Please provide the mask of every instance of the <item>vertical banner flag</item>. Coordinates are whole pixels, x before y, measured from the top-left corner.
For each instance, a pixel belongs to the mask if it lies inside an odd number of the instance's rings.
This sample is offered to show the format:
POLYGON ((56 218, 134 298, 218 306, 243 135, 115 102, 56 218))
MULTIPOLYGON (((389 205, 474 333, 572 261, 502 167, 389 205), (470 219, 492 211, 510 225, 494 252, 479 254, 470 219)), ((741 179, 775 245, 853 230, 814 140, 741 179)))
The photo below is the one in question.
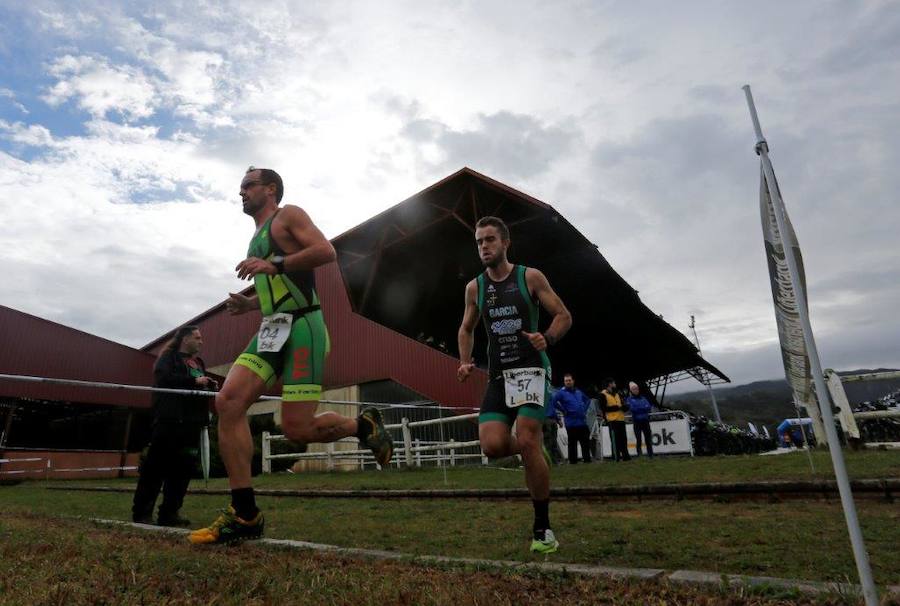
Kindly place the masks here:
POLYGON ((827 443, 838 487, 863 596, 867 606, 876 606, 880 603, 858 517, 844 458, 835 428, 830 395, 826 385, 808 314, 805 273, 795 233, 788 217, 768 154, 768 145, 762 133, 749 85, 743 87, 757 139, 756 149, 762 170, 760 196, 762 222, 767 259, 786 376, 794 392, 796 404, 804 404, 813 422, 817 438, 827 443), (816 387, 813 395, 812 384, 816 387))
MULTIPOLYGON (((784 213, 785 235, 779 232, 771 196, 765 177, 764 169, 761 164, 760 208, 764 241, 783 363, 787 380, 792 389, 795 401, 805 405, 810 415, 815 417, 814 424, 822 425, 815 404, 809 356, 806 349, 798 306, 807 304, 806 300, 799 301, 792 285, 785 254, 785 246, 791 247, 797 262, 800 283, 806 293, 805 273, 801 254, 795 232, 785 209, 784 213)), ((768 158, 760 158, 764 163, 768 158)))

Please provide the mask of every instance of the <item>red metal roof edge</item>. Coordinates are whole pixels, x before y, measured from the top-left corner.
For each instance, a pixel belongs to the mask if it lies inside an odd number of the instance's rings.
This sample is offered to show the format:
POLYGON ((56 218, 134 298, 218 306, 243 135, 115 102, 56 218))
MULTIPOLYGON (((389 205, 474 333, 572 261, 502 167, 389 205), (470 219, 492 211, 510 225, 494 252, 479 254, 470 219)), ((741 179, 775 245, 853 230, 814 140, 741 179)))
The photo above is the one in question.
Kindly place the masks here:
POLYGON ((551 205, 494 179, 465 166, 460 172, 464 172, 486 183, 485 184, 500 190, 508 194, 521 198, 526 201, 549 210, 553 210, 559 214, 551 205))
POLYGON ((503 192, 520 198, 525 201, 553 211, 552 206, 540 200, 484 175, 464 165, 464 167, 388 208, 374 216, 336 236, 330 240, 338 240, 356 231, 366 225, 381 218, 395 210, 399 207, 422 196, 462 175, 469 175, 483 182, 487 185, 503 192))
POLYGON ((0 305, 0 315, 9 312, 30 318, 39 322, 50 326, 55 330, 62 330, 81 334, 91 339, 102 341, 112 346, 145 356, 149 356, 153 359, 153 356, 145 351, 88 332, 57 322, 44 318, 3 305, 0 305))
POLYGON ((412 195, 405 199, 393 205, 374 216, 352 227, 331 239, 333 241, 348 235, 356 231, 365 225, 385 216, 404 204, 417 198, 467 172, 475 172, 465 166, 463 168, 412 195))

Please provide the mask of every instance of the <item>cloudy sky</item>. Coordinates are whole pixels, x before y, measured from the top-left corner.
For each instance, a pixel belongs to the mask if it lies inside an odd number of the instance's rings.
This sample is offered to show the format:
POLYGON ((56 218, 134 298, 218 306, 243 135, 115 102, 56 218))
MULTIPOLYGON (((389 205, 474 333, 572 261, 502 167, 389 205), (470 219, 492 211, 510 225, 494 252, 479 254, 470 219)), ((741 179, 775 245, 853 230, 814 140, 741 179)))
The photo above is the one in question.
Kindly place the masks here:
POLYGON ((812 317, 825 367, 900 366, 900 209, 900 10, 896 2, 689 2, 552 2, 95 2, 33 0, 0 4, 0 243, 6 273, 0 303, 136 347, 211 306, 242 285, 231 270, 246 250, 253 222, 241 213, 236 190, 246 165, 272 166, 286 178, 286 202, 302 204, 329 237, 340 233, 466 165, 551 204, 587 235, 651 308, 683 332, 695 313, 705 355, 738 382, 783 376, 761 235, 755 141, 741 86, 751 84, 777 173, 805 256, 812 317))

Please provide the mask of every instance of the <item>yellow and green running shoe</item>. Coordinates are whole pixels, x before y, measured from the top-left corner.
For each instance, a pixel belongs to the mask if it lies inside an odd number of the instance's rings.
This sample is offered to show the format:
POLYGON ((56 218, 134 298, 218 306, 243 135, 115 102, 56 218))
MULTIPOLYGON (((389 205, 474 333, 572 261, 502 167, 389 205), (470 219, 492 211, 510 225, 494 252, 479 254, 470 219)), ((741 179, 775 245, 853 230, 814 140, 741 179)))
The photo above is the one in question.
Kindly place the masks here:
POLYGON ((536 533, 531 544, 530 550, 535 553, 544 554, 554 553, 558 550, 559 544, 552 530, 546 529, 547 530, 534 532, 536 533))
POLYGON ((190 533, 189 540, 191 544, 231 544, 247 540, 258 539, 262 537, 265 523, 262 512, 258 512, 253 520, 244 520, 237 516, 234 507, 230 506, 222 511, 218 518, 208 527, 199 529, 190 533))
POLYGON ((368 424, 368 432, 363 442, 365 446, 371 449, 377 463, 384 469, 389 463, 394 450, 392 438, 384 425, 383 418, 379 410, 372 407, 364 409, 357 419, 358 423, 364 423, 368 424))

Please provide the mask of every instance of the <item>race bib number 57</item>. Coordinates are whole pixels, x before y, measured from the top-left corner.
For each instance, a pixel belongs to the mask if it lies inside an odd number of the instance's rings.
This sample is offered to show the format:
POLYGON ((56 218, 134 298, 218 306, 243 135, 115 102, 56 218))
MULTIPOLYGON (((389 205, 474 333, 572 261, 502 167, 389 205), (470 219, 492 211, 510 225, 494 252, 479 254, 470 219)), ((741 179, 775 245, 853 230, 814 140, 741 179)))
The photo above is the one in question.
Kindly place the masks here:
POLYGON ((263 317, 257 339, 257 352, 276 352, 280 351, 290 335, 291 327, 293 318, 291 314, 283 313, 278 313, 263 317))
POLYGON ((545 369, 541 368, 518 368, 503 370, 505 394, 505 400, 507 407, 513 408, 528 404, 543 406, 544 400, 546 376, 545 369))

